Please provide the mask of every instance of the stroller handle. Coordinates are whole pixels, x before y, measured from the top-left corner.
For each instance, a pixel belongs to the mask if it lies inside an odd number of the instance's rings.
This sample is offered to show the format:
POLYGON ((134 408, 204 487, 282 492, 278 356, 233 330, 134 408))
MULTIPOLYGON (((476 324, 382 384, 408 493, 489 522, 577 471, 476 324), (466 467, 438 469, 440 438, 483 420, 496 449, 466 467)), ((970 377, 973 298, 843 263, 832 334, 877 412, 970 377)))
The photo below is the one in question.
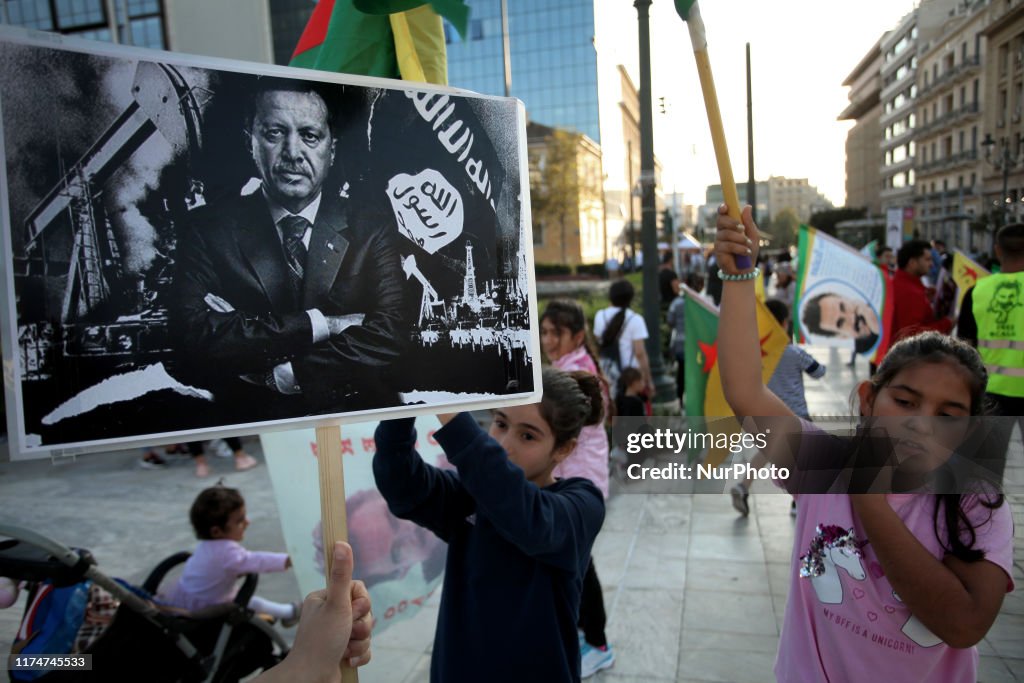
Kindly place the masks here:
POLYGON ((9 537, 26 543, 44 550, 55 559, 70 568, 76 568, 84 561, 83 556, 74 550, 48 537, 26 528, 0 520, 0 537, 9 537))
POLYGON ((152 604, 138 596, 100 571, 96 566, 94 558, 86 551, 81 554, 77 551, 33 530, 0 520, 0 537, 8 537, 43 550, 60 563, 84 577, 89 579, 109 592, 120 601, 127 604, 135 611, 144 615, 155 615, 158 611, 152 604))

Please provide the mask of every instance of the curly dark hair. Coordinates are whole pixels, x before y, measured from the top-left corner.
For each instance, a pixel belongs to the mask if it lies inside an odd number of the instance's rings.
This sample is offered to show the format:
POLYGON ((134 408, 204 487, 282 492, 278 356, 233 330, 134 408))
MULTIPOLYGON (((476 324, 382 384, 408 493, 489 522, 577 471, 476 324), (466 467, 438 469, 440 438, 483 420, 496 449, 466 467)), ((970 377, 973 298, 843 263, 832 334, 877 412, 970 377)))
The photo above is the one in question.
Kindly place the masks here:
POLYGON ((197 537, 202 540, 213 540, 212 530, 217 527, 222 529, 226 526, 231 514, 245 505, 245 500, 237 489, 218 485, 203 490, 197 496, 190 509, 190 520, 197 537))

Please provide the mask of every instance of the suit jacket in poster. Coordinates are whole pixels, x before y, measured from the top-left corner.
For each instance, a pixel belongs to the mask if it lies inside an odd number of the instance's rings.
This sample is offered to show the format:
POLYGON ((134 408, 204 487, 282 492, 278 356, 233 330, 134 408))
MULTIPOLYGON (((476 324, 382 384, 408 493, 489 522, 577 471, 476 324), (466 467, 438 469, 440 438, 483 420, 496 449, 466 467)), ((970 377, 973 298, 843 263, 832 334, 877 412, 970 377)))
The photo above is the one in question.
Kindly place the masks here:
POLYGON ((280 419, 313 413, 342 412, 397 405, 399 396, 388 383, 388 368, 400 354, 404 339, 402 320, 402 275, 392 217, 360 215, 325 192, 311 234, 301 296, 297 296, 290 284, 283 246, 263 194, 259 192, 196 209, 192 223, 178 237, 173 328, 180 330, 180 373, 192 384, 214 390, 219 413, 228 411, 221 419, 280 419), (361 313, 365 316, 361 324, 315 345, 307 309, 318 308, 325 316, 361 313), (302 393, 291 396, 241 380, 241 376, 265 375, 279 364, 290 361, 302 393), (216 312, 203 300, 209 292, 223 299, 235 309, 231 313, 216 312))

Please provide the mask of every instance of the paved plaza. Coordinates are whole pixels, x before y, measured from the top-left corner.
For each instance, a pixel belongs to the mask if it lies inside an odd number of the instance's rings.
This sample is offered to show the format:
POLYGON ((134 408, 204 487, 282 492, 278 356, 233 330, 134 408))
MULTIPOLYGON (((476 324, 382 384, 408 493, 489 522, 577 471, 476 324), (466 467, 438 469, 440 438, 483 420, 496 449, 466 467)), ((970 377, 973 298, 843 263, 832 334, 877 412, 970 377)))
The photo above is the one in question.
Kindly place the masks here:
MULTIPOLYGON (((605 523, 593 552, 605 592, 609 639, 617 658, 614 667, 589 680, 602 682, 721 681, 736 683, 774 680, 772 669, 787 594, 793 534, 788 495, 753 494, 751 516, 740 519, 725 494, 641 494, 615 483, 605 523)), ((177 458, 165 471, 139 469, 137 451, 88 456, 51 465, 50 460, 0 464, 0 515, 68 544, 90 548, 106 572, 138 582, 164 557, 194 545, 186 511, 197 492, 223 476, 227 485, 242 489, 252 523, 244 544, 251 549, 277 550, 285 547, 266 466, 235 474, 229 459, 209 457, 214 473, 208 480, 196 480, 188 457, 177 458)), ((992 683, 1024 679, 1024 495, 1010 494, 1016 525, 1014 578, 1019 590, 1007 596, 996 623, 980 646, 980 680, 992 683)), ((427 680, 438 601, 436 593, 418 615, 375 636, 373 662, 361 671, 361 683, 416 683, 427 680)), ((814 415, 849 415, 849 396, 856 382, 867 377, 867 364, 861 359, 855 369, 847 367, 848 353, 825 348, 809 349, 829 370, 823 381, 806 380, 808 403, 814 415)), ((302 597, 292 574, 262 575, 258 594, 273 600, 288 601, 302 597)), ((1024 450, 1016 437, 1006 475, 1008 488, 1024 489, 1024 450)), ((0 650, 8 651, 23 605, 0 612, 0 650)), ((262 457, 257 440, 245 444, 255 456, 262 457)))

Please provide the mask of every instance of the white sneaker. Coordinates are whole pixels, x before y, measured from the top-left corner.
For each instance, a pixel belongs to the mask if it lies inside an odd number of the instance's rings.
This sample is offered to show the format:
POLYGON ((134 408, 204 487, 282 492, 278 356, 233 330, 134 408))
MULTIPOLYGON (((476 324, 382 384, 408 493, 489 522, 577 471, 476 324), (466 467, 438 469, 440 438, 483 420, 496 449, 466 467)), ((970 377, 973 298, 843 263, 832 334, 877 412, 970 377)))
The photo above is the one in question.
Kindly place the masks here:
POLYGON ((609 644, 603 649, 597 648, 592 646, 585 642, 581 651, 581 678, 587 678, 597 673, 598 671, 609 668, 614 664, 615 656, 609 644))

